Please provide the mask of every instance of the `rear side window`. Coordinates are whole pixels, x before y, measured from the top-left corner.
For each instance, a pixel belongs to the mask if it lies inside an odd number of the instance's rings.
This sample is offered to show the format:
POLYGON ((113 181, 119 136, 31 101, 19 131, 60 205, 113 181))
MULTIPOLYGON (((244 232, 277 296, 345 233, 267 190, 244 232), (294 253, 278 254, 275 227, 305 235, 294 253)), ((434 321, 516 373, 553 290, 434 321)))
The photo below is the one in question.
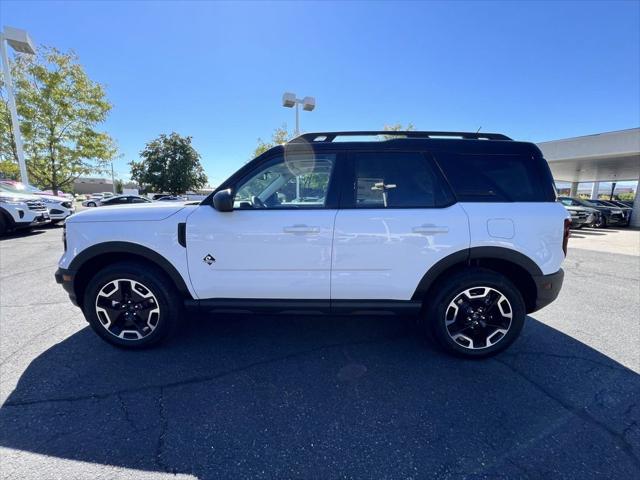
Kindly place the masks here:
POLYGON ((355 164, 355 208, 429 208, 445 206, 453 203, 453 198, 448 188, 434 166, 423 154, 414 152, 379 152, 375 153, 358 153, 354 154, 355 164))
POLYGON ((555 193, 553 183, 548 167, 543 158, 536 158, 530 155, 493 155, 471 154, 439 153, 436 158, 453 189, 459 201, 474 202, 540 202, 555 201, 555 193))

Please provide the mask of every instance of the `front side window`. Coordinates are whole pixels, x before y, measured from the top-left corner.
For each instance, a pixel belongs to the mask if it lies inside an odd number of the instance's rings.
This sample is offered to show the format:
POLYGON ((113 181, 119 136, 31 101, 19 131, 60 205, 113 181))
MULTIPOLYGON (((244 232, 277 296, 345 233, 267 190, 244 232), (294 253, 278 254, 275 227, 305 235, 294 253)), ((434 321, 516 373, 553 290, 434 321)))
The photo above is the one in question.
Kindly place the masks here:
POLYGON ((375 153, 359 153, 355 155, 355 208, 430 208, 443 206, 451 203, 452 199, 446 187, 428 160, 423 154, 414 152, 379 152, 375 153))
POLYGON ((290 155, 275 158, 260 167, 246 179, 237 184, 234 202, 234 208, 240 209, 315 208, 325 208, 331 175, 335 162, 335 154, 307 154, 303 155, 290 155))

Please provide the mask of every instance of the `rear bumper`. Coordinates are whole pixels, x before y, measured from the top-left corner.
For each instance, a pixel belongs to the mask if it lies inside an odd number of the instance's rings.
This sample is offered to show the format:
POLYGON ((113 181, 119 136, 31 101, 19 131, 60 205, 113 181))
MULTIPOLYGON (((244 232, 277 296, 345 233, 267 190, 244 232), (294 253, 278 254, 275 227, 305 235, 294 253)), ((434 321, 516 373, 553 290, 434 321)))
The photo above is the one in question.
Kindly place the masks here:
POLYGON ((63 289, 67 292, 72 303, 77 306, 80 306, 77 301, 74 286, 74 282, 75 274, 70 270, 58 268, 54 275, 55 279, 58 284, 62 285, 63 289))
POLYGON ((560 269, 556 272, 549 275, 542 275, 533 277, 536 287, 537 293, 535 307, 534 311, 540 310, 554 301, 558 296, 562 286, 564 278, 564 269, 560 269))

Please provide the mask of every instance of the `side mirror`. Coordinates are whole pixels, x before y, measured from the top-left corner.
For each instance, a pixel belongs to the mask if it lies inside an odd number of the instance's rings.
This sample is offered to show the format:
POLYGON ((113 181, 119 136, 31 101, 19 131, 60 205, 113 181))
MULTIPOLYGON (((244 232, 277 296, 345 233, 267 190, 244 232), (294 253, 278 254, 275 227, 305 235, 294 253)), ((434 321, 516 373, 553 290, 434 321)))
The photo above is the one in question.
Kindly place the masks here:
POLYGON ((221 212, 228 212, 233 211, 234 201, 234 197, 230 189, 218 191, 213 197, 213 207, 217 210, 221 212))

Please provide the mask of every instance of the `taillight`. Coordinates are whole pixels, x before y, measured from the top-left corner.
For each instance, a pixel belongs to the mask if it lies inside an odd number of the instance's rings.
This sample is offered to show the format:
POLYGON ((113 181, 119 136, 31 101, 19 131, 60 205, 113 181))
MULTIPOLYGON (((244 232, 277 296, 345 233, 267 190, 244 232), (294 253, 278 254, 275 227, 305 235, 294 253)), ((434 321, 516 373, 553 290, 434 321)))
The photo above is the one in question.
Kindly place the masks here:
POLYGON ((570 235, 570 233, 571 219, 567 218, 564 221, 563 247, 562 245, 562 247, 566 258, 567 254, 568 248, 568 243, 570 235))

